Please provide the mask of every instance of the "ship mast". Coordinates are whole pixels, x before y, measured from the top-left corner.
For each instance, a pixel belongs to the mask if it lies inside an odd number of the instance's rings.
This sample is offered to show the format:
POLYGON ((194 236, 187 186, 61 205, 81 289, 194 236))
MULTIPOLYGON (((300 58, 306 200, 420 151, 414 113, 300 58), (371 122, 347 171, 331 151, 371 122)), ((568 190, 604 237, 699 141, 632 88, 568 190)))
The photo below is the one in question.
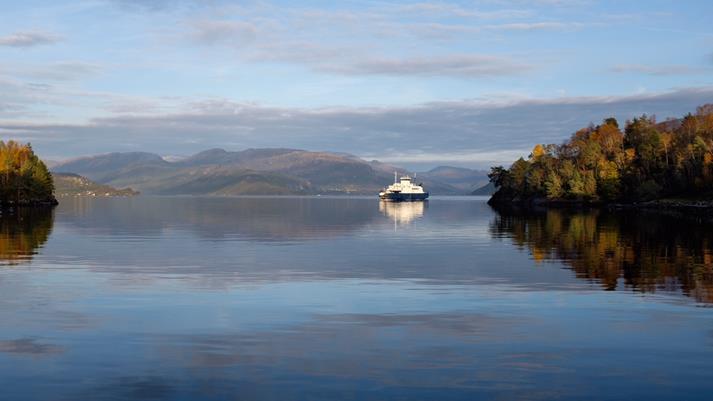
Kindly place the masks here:
POLYGON ((394 183, 397 183, 397 171, 394 171, 394 183))

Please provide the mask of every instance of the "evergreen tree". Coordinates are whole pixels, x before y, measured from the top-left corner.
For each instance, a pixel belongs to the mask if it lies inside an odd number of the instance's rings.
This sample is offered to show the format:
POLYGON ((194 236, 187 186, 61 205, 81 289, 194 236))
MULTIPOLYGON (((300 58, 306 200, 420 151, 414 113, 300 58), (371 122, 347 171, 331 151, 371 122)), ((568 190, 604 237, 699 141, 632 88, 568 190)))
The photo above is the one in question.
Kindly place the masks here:
POLYGON ((52 176, 44 163, 37 157, 29 144, 22 145, 14 141, 0 142, 0 204, 41 203, 56 203, 53 194, 54 188, 52 176))

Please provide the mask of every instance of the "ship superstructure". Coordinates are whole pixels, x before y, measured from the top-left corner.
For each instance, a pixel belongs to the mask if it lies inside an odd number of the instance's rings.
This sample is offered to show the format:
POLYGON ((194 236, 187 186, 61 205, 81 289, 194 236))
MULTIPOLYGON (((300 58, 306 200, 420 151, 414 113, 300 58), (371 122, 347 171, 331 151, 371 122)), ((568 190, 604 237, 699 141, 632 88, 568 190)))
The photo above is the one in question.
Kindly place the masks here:
POLYGON ((390 185, 382 191, 379 194, 380 199, 391 201, 415 201, 426 200, 430 194, 422 188, 424 187, 420 184, 416 185, 412 181, 411 177, 407 176, 403 176, 397 180, 398 175, 395 172, 394 179, 394 183, 390 185))

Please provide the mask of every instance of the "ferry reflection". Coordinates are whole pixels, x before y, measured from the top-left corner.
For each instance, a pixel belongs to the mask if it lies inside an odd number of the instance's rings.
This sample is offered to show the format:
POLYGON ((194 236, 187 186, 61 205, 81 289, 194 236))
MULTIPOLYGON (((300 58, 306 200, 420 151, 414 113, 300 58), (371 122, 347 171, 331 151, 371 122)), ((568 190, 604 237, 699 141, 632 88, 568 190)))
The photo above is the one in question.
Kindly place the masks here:
POLYGON ((13 265, 30 261, 35 254, 37 249, 44 245, 49 237, 52 230, 54 216, 52 210, 44 209, 21 209, 12 212, 4 211, 0 212, 0 266, 5 265, 13 265))
POLYGON ((389 218, 394 221, 394 225, 408 225, 414 220, 423 217, 426 208, 428 203, 423 201, 413 202, 400 202, 380 201, 379 208, 380 212, 389 218))

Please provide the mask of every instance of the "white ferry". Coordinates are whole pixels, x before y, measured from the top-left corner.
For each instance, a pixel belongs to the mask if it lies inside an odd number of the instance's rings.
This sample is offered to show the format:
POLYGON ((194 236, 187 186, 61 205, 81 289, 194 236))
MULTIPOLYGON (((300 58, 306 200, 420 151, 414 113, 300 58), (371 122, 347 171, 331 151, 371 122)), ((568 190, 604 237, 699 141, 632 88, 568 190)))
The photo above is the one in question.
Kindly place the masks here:
POLYGON ((395 172, 394 177, 394 183, 383 190, 379 194, 380 199, 391 201, 419 201, 428 199, 429 194, 423 187, 421 184, 417 185, 413 184, 409 176, 402 176, 397 182, 397 175, 395 172))

